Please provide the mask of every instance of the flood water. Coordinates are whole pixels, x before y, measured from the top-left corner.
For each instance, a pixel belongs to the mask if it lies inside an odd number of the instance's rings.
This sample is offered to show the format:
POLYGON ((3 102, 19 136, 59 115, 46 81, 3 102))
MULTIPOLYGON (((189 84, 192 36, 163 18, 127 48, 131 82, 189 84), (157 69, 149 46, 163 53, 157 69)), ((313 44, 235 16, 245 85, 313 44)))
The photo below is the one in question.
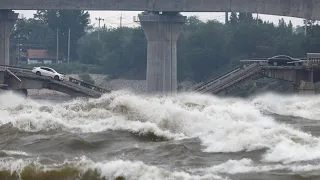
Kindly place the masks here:
POLYGON ((25 180, 38 179, 46 180, 51 179, 68 180, 73 179, 92 180, 96 179, 161 180, 206 180, 219 179, 242 180, 305 180, 320 179, 320 96, 282 95, 267 93, 244 99, 236 98, 221 98, 210 95, 190 94, 180 94, 174 97, 137 95, 131 92, 117 91, 97 99, 51 100, 38 100, 26 99, 12 94, 6 93, 0 95, 0 179, 21 179, 25 180))

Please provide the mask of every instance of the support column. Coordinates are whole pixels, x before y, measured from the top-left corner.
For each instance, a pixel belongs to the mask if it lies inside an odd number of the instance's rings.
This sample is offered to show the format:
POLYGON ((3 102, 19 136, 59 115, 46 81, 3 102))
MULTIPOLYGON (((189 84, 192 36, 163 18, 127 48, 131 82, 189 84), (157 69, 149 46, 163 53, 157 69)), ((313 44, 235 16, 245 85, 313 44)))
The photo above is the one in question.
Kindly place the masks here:
POLYGON ((145 12, 139 15, 139 20, 146 36, 148 42, 147 59, 147 71, 146 75, 147 83, 147 91, 150 93, 176 93, 177 87, 177 41, 180 35, 181 30, 183 25, 185 21, 185 17, 176 12, 170 13, 165 12, 161 13, 157 12, 145 12))
POLYGON ((9 65, 10 54, 9 53, 9 41, 11 32, 16 21, 18 16, 18 14, 13 12, 12 10, 0 10, 0 65, 9 65))

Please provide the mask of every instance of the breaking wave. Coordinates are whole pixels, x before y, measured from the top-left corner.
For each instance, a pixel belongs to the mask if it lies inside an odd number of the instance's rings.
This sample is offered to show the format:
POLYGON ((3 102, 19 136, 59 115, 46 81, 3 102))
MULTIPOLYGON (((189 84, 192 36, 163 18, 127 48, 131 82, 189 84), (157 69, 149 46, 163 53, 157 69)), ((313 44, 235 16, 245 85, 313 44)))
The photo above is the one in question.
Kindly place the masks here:
POLYGON ((320 104, 320 95, 280 95, 269 93, 262 95, 256 97, 252 100, 252 104, 260 110, 268 113, 272 113, 281 115, 286 116, 294 116, 308 119, 313 120, 320 120, 320 110, 319 112, 320 104))
POLYGON ((276 121, 272 115, 265 112, 304 117, 311 119, 316 119, 320 117, 317 109, 320 105, 319 96, 287 96, 271 94, 260 95, 249 99, 231 98, 219 98, 214 96, 195 94, 180 94, 174 97, 162 96, 143 96, 124 91, 117 91, 97 99, 78 99, 58 104, 39 102, 24 99, 15 95, 5 94, 0 95, 0 124, 10 124, 22 131, 29 132, 48 131, 53 130, 77 133, 84 133, 101 132, 111 130, 129 132, 142 137, 149 137, 162 140, 196 138, 201 140, 204 152, 231 152, 250 151, 262 149, 267 149, 261 160, 268 162, 275 162, 290 163, 298 161, 306 161, 320 159, 320 139, 283 123, 276 121))
POLYGON ((306 165, 300 164, 292 164, 288 165, 276 164, 265 165, 255 164, 251 159, 243 158, 245 159, 237 160, 230 160, 226 162, 208 168, 204 168, 196 170, 193 170, 193 172, 204 172, 207 174, 214 174, 221 173, 234 174, 249 173, 260 172, 281 171, 285 171, 294 173, 299 174, 297 173, 316 171, 320 170, 320 164, 314 164, 316 165, 308 164, 304 164, 306 165))
POLYGON ((284 165, 278 164, 264 165, 254 164, 252 160, 248 159, 234 160, 230 160, 226 162, 206 168, 190 169, 183 171, 168 170, 155 166, 149 165, 139 161, 120 160, 122 159, 109 161, 95 162, 83 156, 84 157, 75 158, 71 160, 65 160, 65 162, 58 164, 44 165, 37 161, 31 161, 19 159, 4 159, 0 160, 0 179, 14 180, 19 179, 27 180, 36 179, 56 179, 65 180, 69 179, 90 180, 94 179, 99 180, 124 180, 128 179, 133 180, 148 180, 152 179, 157 180, 170 180, 174 179, 189 180, 228 180, 233 178, 227 177, 234 174, 270 172, 290 172, 293 174, 305 173, 320 170, 320 165, 284 165))
POLYGON ((127 179, 134 180, 151 180, 149 179, 160 180, 183 179, 205 180, 224 179, 221 177, 213 174, 203 175, 193 175, 187 172, 179 171, 170 171, 154 166, 150 166, 141 162, 137 161, 136 162, 130 161, 118 160, 102 162, 94 162, 84 157, 76 159, 59 164, 47 165, 43 165, 38 162, 34 162, 20 159, 16 160, 0 160, 0 178, 9 180, 14 179, 21 179, 25 180, 38 179, 57 179, 64 180, 71 179, 90 180, 95 179, 104 180, 108 179, 113 180, 123 180, 127 179))

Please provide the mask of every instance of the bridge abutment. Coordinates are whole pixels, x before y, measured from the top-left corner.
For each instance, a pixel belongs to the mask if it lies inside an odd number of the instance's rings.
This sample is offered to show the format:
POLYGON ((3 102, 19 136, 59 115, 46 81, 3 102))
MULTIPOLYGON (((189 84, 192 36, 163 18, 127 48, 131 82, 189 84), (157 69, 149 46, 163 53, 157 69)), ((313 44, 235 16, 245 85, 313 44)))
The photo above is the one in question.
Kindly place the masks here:
POLYGON ((147 82, 147 91, 150 93, 176 93, 177 89, 177 41, 180 35, 182 27, 185 22, 185 17, 177 13, 168 13, 164 12, 161 14, 158 12, 144 12, 138 16, 142 27, 146 36, 148 42, 147 59, 147 72, 146 76, 147 82))
POLYGON ((12 10, 0 10, 0 65, 9 65, 10 61, 9 62, 10 57, 9 50, 9 41, 11 32, 16 21, 18 16, 18 14, 13 12, 12 10))

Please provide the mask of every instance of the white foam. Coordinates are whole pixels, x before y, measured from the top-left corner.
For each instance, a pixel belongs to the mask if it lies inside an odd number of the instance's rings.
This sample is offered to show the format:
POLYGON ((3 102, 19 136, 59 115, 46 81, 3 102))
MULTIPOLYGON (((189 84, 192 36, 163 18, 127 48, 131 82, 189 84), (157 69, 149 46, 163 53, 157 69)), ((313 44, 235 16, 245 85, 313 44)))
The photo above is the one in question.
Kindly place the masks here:
POLYGON ((212 174, 200 175, 193 175, 187 172, 181 171, 175 171, 171 172, 154 166, 147 165, 141 162, 135 162, 120 160, 115 161, 100 163, 95 163, 87 167, 95 169, 100 169, 102 176, 108 179, 113 179, 120 176, 124 177, 125 179, 144 180, 148 180, 152 179, 157 180, 171 180, 175 179, 188 180, 200 180, 204 179, 208 180, 215 179, 224 179, 217 175, 212 174))
POLYGON ((27 153, 22 151, 6 150, 0 150, 0 152, 2 152, 8 155, 25 156, 31 156, 27 153))
POLYGON ((81 157, 74 160, 67 160, 63 163, 59 164, 47 165, 42 165, 37 161, 34 162, 30 161, 26 161, 21 159, 17 160, 9 159, 11 160, 0 160, 0 170, 4 170, 8 171, 12 173, 16 173, 20 175, 24 168, 29 165, 34 165, 37 169, 37 171, 41 171, 45 172, 47 171, 59 169, 63 167, 73 167, 78 169, 84 173, 89 170, 98 170, 102 177, 109 179, 114 179, 121 176, 126 179, 139 180, 148 180, 152 179, 157 180, 171 180, 175 179, 188 180, 199 180, 226 179, 212 173, 205 175, 197 175, 182 171, 170 171, 150 165, 145 164, 139 161, 132 161, 118 160, 99 162, 94 162, 90 160, 85 157, 81 157))
POLYGON ((187 171, 177 170, 169 170, 152 165, 146 164, 140 161, 116 160, 95 162, 85 157, 82 157, 71 160, 65 160, 64 163, 48 165, 43 165, 36 161, 17 159, 0 159, 0 170, 5 170, 20 175, 25 167, 31 165, 35 167, 38 172, 47 172, 47 171, 60 169, 64 167, 76 168, 83 173, 87 172, 89 170, 97 170, 101 176, 107 179, 114 179, 117 177, 124 177, 125 179, 140 180, 147 180, 151 179, 158 180, 171 180, 175 179, 188 180, 197 180, 230 179, 228 175, 238 174, 257 173, 275 171, 288 171, 294 173, 307 173, 313 171, 320 171, 320 164, 313 165, 309 164, 304 165, 298 164, 289 164, 285 165, 279 164, 270 164, 264 165, 260 164, 256 164, 250 159, 232 160, 216 165, 207 168, 189 169, 187 171))
POLYGON ((16 173, 20 175, 24 168, 30 164, 32 162, 20 159, 0 159, 0 170, 5 171, 7 171, 11 173, 11 174, 16 173))
POLYGON ((286 165, 278 164, 263 165, 259 164, 254 164, 252 160, 244 158, 245 159, 237 160, 230 160, 226 162, 207 168, 203 168, 195 170, 193 170, 193 172, 197 172, 209 174, 211 173, 216 174, 224 173, 231 174, 241 174, 248 173, 263 172, 278 171, 280 170, 285 171, 289 171, 295 173, 309 172, 311 171, 320 170, 320 164, 312 165, 309 164, 305 165, 290 164, 286 165))
POLYGON ((254 98, 251 103, 256 107, 261 110, 266 112, 273 113, 281 115, 289 116, 293 116, 305 118, 313 120, 320 120, 320 96, 318 95, 282 95, 270 93, 265 93, 267 94, 264 94, 254 98))
MULTIPOLYGON (((308 96, 291 96, 297 100, 286 102, 291 98, 267 94, 250 99, 226 98, 219 98, 214 96, 195 94, 180 94, 174 97, 158 96, 139 96, 129 92, 117 91, 97 99, 83 100, 79 99, 60 104, 41 103, 12 96, 0 96, 0 99, 8 101, 14 99, 10 104, 0 104, 1 124, 10 123, 24 131, 35 131, 57 129, 74 132, 99 132, 109 130, 122 130, 144 134, 151 132, 158 136, 162 136, 172 139, 190 138, 197 137, 201 140, 206 152, 228 152, 249 151, 261 149, 268 149, 267 153, 262 157, 262 161, 288 163, 298 161, 320 159, 320 154, 316 151, 319 147, 320 139, 309 134, 277 122, 272 117, 264 115, 261 111, 272 108, 280 110, 276 102, 283 102, 289 106, 291 102, 296 102, 308 96), (273 100, 274 107, 269 104, 264 101, 273 100)), ((314 102, 310 99, 310 103, 314 105, 319 101, 315 98, 314 102)))
POLYGON ((269 150, 267 154, 264 155, 263 160, 269 162, 281 162, 286 164, 288 163, 301 161, 305 161, 317 159, 320 159, 320 154, 319 150, 320 148, 320 144, 319 139, 314 139, 316 138, 311 139, 308 143, 305 139, 299 142, 295 142, 286 138, 284 138, 281 142, 277 143, 274 147, 269 150))

